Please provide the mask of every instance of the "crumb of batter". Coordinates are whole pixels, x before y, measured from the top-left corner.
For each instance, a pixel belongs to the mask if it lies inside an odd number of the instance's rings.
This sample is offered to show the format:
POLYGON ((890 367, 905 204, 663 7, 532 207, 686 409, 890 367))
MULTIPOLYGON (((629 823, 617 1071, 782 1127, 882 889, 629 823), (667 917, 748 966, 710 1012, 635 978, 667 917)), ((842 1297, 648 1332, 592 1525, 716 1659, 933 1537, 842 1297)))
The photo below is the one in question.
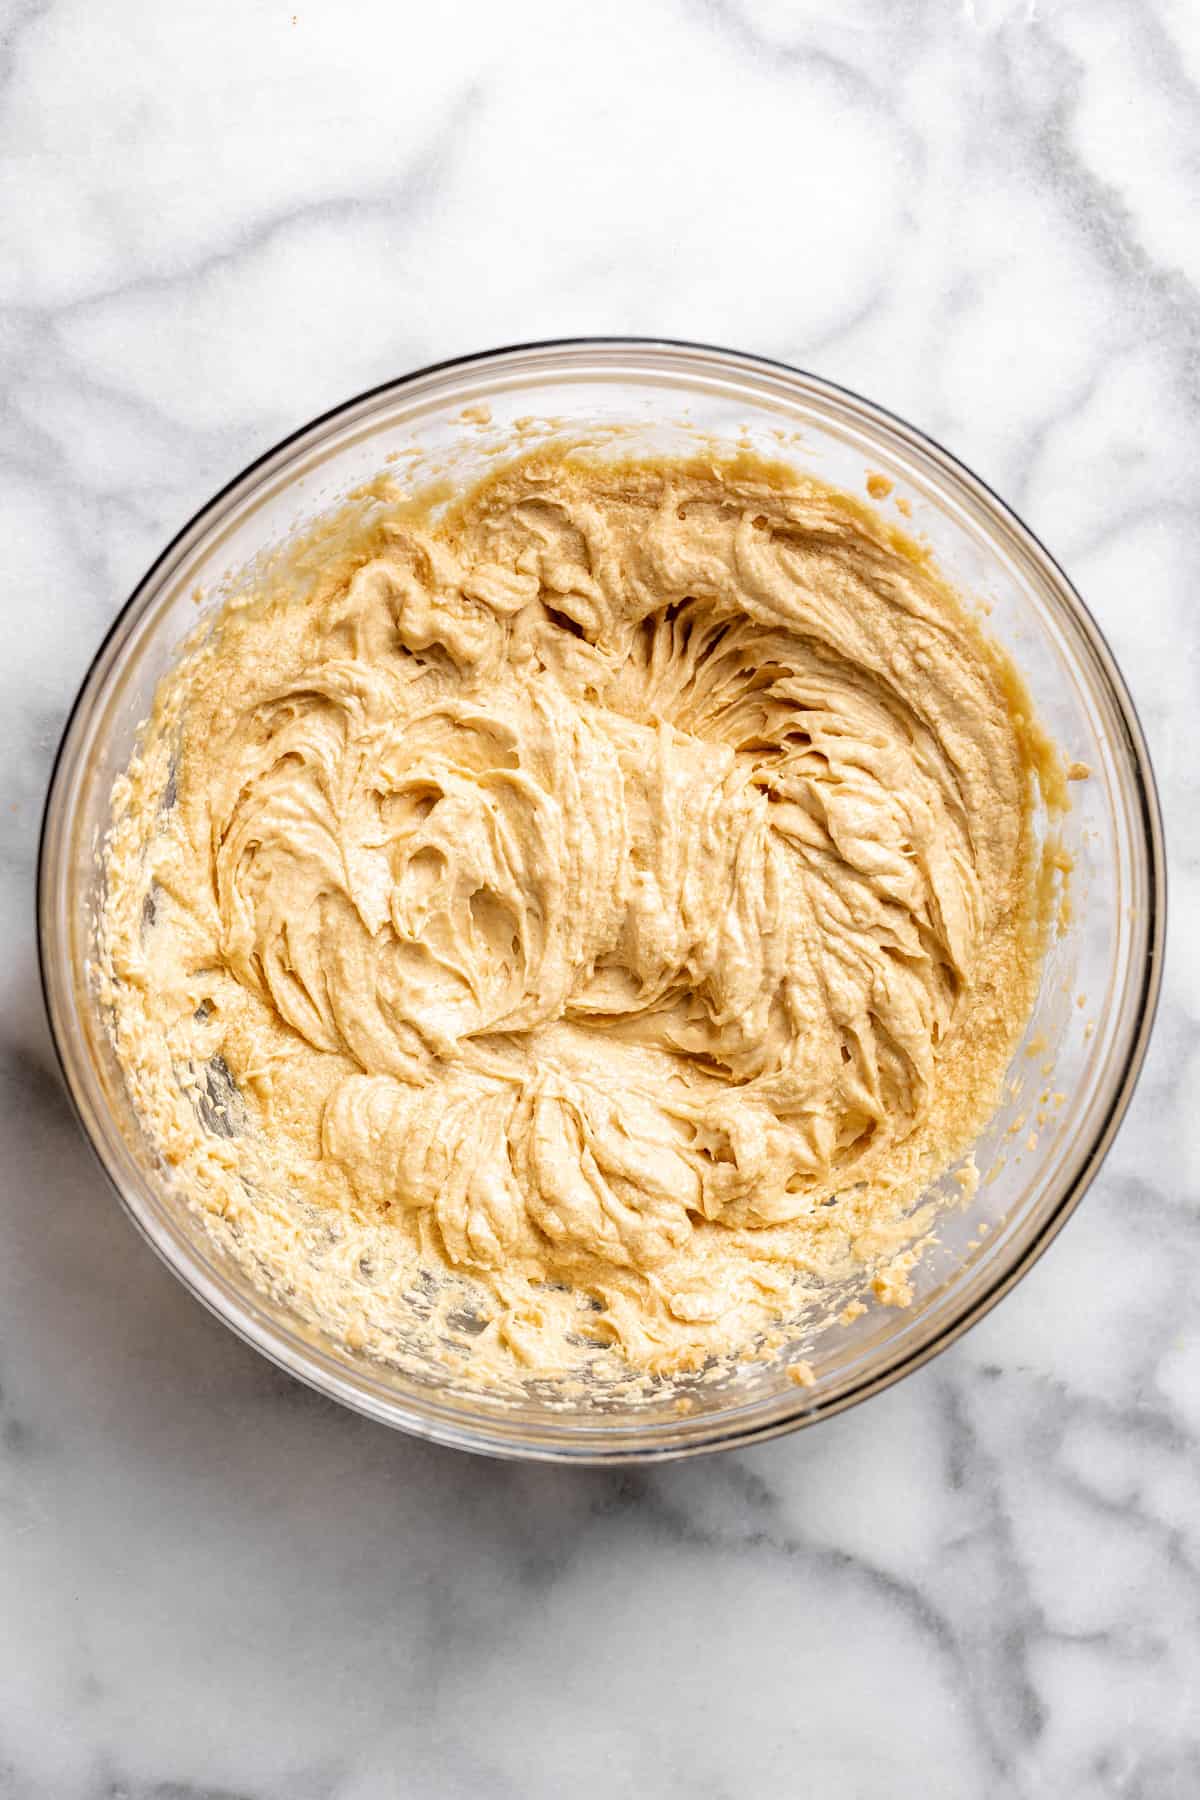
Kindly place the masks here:
POLYGON ((972 1153, 955 1172, 954 1178, 962 1191, 964 1202, 971 1200, 978 1191, 980 1180, 980 1172, 972 1153))
POLYGON ((1049 889, 1033 813, 1064 784, 1017 673, 913 542, 857 500, 753 456, 623 462, 557 445, 522 456, 464 494, 370 487, 237 593, 164 681, 137 757, 115 788, 101 948, 115 1046, 145 1129, 218 1240, 266 1289, 338 1341, 402 1365, 441 1360, 466 1382, 669 1374, 750 1353, 766 1327, 797 1318, 854 1285, 901 1306, 934 1209, 919 1200, 989 1118, 1037 988, 1049 889))
POLYGON ((894 485, 891 479, 879 472, 872 472, 867 475, 865 484, 868 493, 874 500, 881 500, 886 498, 891 494, 894 485))
POLYGON ((897 1257, 884 1269, 878 1272, 871 1281, 872 1292, 882 1305, 897 1308, 905 1308, 912 1304, 913 1292, 910 1277, 917 1260, 917 1252, 910 1250, 897 1257))
POLYGON ((806 1389, 811 1389, 816 1385, 817 1377, 810 1363, 802 1360, 791 1364, 787 1370, 787 1377, 791 1383, 806 1389))

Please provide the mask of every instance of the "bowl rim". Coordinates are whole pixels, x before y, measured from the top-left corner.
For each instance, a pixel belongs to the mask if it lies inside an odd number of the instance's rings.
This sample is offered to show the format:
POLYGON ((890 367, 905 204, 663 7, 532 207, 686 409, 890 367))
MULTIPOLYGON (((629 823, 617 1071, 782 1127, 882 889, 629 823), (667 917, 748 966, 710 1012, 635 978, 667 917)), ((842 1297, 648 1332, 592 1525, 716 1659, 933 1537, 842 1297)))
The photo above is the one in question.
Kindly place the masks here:
MULTIPOLYGON (((85 1140, 129 1220, 184 1287, 231 1330, 287 1373, 362 1415, 432 1442, 506 1459, 606 1466, 672 1460, 767 1440, 835 1416, 883 1391, 941 1354, 986 1316, 1038 1261, 1071 1217, 1098 1173, 1133 1097, 1147 1053, 1161 992, 1167 909, 1165 841, 1156 779, 1138 712, 1106 636, 1061 565, 1016 511, 979 475, 934 437, 901 415, 842 384, 780 359, 694 340, 649 335, 601 334, 521 341, 434 361, 364 389, 306 421, 266 448, 200 505, 160 551, 122 603, 88 663, 64 722, 50 771, 40 824, 35 879, 38 972, 51 1040, 72 1111, 85 1140), (1044 566, 1098 664, 1123 727, 1135 779, 1136 819, 1146 857, 1147 922, 1134 1029, 1108 1106, 1066 1191, 1012 1261, 928 1341, 902 1352, 825 1402, 812 1403, 798 1388, 794 1403, 761 1421, 714 1418, 710 1428, 690 1431, 685 1441, 656 1442, 661 1426, 641 1444, 628 1438, 615 1445, 553 1435, 548 1440, 497 1433, 480 1413, 468 1421, 392 1398, 378 1398, 350 1383, 311 1343, 238 1297, 239 1317, 230 1310, 228 1292, 177 1253, 177 1242, 136 1208, 101 1151, 74 1085, 56 1001, 47 940, 52 896, 49 890, 49 842, 71 741, 104 664, 177 552, 240 490, 250 491, 265 465, 369 403, 449 372, 493 366, 538 352, 571 355, 592 350, 701 355, 734 369, 798 379, 817 397, 824 395, 878 420, 954 477, 1005 524, 1025 553, 1044 566)), ((617 1420, 604 1419, 610 1438, 622 1432, 617 1420)))

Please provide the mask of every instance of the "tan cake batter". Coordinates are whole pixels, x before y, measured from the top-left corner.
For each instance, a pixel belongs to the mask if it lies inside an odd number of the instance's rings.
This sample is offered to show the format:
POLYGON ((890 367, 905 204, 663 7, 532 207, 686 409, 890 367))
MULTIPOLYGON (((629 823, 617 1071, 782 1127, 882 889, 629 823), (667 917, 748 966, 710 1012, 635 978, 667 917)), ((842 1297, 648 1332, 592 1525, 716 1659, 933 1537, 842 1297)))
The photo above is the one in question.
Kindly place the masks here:
POLYGON ((894 1300, 893 1257, 913 1236, 912 1203, 985 1123, 1036 987, 1044 911, 1032 803, 1060 779, 1015 673, 912 544, 863 504, 754 460, 623 464, 556 450, 518 460, 438 514, 376 498, 234 604, 161 690, 142 753, 117 792, 102 937, 118 1049, 141 1114, 184 1187, 260 1281, 335 1334, 386 1357, 421 1352, 421 1330, 477 1368, 567 1369, 621 1347, 627 1370, 683 1370, 740 1347, 849 1270, 894 1300), (461 1340, 436 1299, 444 1290, 474 1310, 461 1340))

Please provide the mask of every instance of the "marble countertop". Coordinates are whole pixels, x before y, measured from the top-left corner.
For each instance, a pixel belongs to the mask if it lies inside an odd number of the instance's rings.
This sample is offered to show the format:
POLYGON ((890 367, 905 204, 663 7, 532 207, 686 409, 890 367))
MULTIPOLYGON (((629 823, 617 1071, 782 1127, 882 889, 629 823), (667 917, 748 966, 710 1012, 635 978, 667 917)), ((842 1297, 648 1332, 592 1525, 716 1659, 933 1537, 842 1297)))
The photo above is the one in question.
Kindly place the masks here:
POLYGON ((1200 972, 1189 925, 1200 902, 1200 785, 1192 736, 1200 694, 1200 222, 1200 13, 1185 0, 623 0, 585 9, 550 0, 436 5, 9 0, 0 5, 0 520, 0 1324, 0 1795, 9 1800, 368 1800, 378 1796, 611 1796, 1194 1800, 1200 1787, 1200 972), (634 1473, 511 1467, 434 1449, 354 1418, 277 1373, 194 1304, 125 1223, 69 1117, 43 1022, 31 904, 38 819, 56 738, 96 642, 156 550, 210 493, 287 429, 409 366, 496 343, 591 331, 674 335, 737 345, 803 364, 871 395, 936 434, 1014 503, 1070 570, 1122 659, 1153 744, 1170 839, 1175 926, 1156 1040, 1120 1139, 1078 1216, 1017 1293, 934 1365, 847 1417, 746 1453, 634 1473))

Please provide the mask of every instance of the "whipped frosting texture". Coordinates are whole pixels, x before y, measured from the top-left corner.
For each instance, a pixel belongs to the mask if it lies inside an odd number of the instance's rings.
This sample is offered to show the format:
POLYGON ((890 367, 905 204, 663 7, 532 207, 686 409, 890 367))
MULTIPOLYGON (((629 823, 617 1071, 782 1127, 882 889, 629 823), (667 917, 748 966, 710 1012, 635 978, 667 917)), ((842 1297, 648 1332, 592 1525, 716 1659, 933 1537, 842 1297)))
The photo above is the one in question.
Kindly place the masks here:
POLYGON ((300 603, 283 590, 243 599, 174 679, 175 806, 150 829, 135 794, 112 866, 114 970, 128 1062, 152 1020, 177 1076, 217 1057, 243 1112, 219 1179, 237 1181, 235 1140, 278 1192, 407 1239, 418 1258, 464 1272, 488 1294, 489 1337, 528 1360, 553 1353, 547 1297, 562 1296, 568 1328, 648 1369, 691 1366, 779 1310, 830 1254, 849 1255, 970 1141, 989 1109, 1036 984, 1034 765, 1018 678, 914 546, 847 496, 750 460, 609 464, 570 453, 525 457, 436 515, 401 506, 374 517, 368 541, 300 603), (154 881, 154 923, 122 932, 120 895, 154 881))

